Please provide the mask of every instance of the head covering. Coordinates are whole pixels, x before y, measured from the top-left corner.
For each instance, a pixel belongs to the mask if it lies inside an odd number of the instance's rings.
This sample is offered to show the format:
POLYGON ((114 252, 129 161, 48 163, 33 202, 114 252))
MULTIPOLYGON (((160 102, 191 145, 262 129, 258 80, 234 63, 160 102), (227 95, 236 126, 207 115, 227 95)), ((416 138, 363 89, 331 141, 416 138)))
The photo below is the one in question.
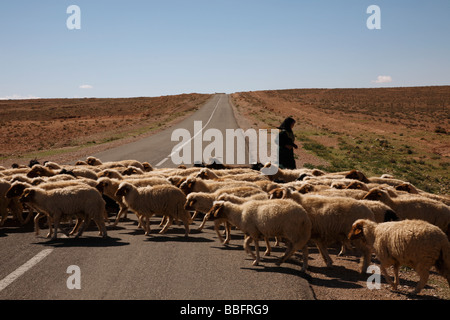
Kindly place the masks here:
POLYGON ((291 126, 296 122, 292 117, 287 117, 289 118, 286 118, 278 128, 278 129, 283 130, 289 131, 292 132, 292 130, 291 126))

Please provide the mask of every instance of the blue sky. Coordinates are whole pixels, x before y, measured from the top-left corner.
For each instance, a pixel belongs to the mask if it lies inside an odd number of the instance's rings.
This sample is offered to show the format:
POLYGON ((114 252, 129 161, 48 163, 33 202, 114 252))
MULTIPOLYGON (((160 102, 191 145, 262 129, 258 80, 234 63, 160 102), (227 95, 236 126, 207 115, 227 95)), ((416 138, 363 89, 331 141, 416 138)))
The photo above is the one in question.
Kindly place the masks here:
POLYGON ((450 0, 419 1, 411 0, 344 0, 340 1, 330 0, 166 0, 162 1, 50 0, 29 1, 15 0, 0 2, 0 98, 43 97, 124 97, 168 95, 193 92, 204 93, 297 88, 345 88, 403 86, 450 85, 450 0), (366 27, 367 7, 374 4, 381 8, 381 30, 370 30, 366 27), (81 12, 81 30, 69 30, 66 25, 68 5, 79 5, 81 12))

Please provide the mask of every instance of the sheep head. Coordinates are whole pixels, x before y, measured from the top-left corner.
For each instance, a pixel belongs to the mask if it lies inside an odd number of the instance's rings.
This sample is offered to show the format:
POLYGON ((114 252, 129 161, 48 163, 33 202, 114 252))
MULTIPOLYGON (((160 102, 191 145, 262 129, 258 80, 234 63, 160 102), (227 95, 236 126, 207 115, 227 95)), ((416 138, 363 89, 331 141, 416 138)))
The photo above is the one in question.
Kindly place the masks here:
POLYGON ((147 172, 153 171, 153 167, 149 164, 151 163, 145 162, 142 163, 142 164, 144 168, 144 171, 147 172))
POLYGON ((405 183, 406 184, 401 184, 395 187, 395 189, 401 191, 405 191, 409 193, 417 194, 418 193, 417 191, 411 184, 405 183))
POLYGON ((205 179, 209 179, 208 172, 206 169, 201 169, 197 175, 196 174, 196 178, 205 179))
POLYGON ((94 157, 88 157, 86 160, 87 164, 93 166, 97 165, 101 165, 103 163, 100 160, 94 157))
POLYGON ((181 183, 179 188, 187 195, 192 192, 196 182, 196 179, 194 178, 188 178, 187 180, 182 183, 181 183))
POLYGON ((382 190, 376 188, 371 190, 363 197, 363 200, 372 200, 377 201, 381 200, 384 196, 384 194, 382 190))
POLYGON ((357 189, 362 190, 363 188, 363 186, 361 182, 359 181, 355 181, 351 183, 344 189, 357 189))
POLYGON ((288 190, 285 188, 278 188, 271 190, 269 193, 269 199, 285 199, 287 196, 288 190))
POLYGON ((15 183, 9 188, 6 194, 7 199, 8 198, 11 198, 21 196, 23 192, 26 188, 26 185, 21 183, 15 183))
POLYGON ((306 184, 300 187, 301 188, 296 188, 297 192, 302 193, 300 194, 304 194, 309 193, 314 191, 314 186, 310 184, 306 184))
POLYGON ((344 177, 348 179, 353 179, 358 180, 363 182, 368 183, 369 181, 366 177, 361 171, 356 170, 352 170, 344 177))
POLYGON ((185 202, 184 209, 187 210, 195 210, 194 206, 197 201, 195 198, 191 197, 187 197, 186 204, 185 202))
POLYGON ((364 237, 364 221, 362 220, 357 220, 357 221, 353 223, 352 228, 349 234, 348 233, 348 238, 349 240, 353 240, 358 239, 364 237))
POLYGON ((208 218, 211 220, 212 220, 223 217, 223 210, 225 202, 223 201, 215 201, 212 208, 210 210, 207 214, 208 218))
POLYGON ((32 178, 34 178, 44 176, 53 176, 54 174, 51 170, 40 165, 34 165, 32 169, 27 173, 27 177, 32 178))
POLYGON ((131 184, 127 183, 122 183, 124 184, 121 184, 115 194, 115 196, 122 197, 120 196, 125 196, 132 190, 133 186, 131 184))
POLYGON ((122 172, 122 175, 132 175, 137 174, 139 173, 135 167, 129 166, 131 167, 129 167, 122 172))
POLYGON ((29 202, 33 201, 36 191, 32 189, 25 189, 22 196, 21 195, 20 202, 23 203, 29 202))

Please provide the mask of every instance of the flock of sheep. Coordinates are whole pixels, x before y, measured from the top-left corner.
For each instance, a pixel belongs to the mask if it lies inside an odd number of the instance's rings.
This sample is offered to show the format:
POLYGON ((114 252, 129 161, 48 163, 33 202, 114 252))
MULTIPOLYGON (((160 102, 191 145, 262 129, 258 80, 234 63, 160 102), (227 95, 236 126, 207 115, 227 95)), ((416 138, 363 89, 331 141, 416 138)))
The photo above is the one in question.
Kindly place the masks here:
POLYGON ((313 245, 317 247, 326 265, 330 267, 334 263, 327 250, 330 244, 340 243, 342 256, 348 249, 357 249, 362 255, 361 272, 365 272, 374 253, 379 260, 382 273, 395 290, 399 284, 398 267, 405 265, 414 268, 421 278, 414 291, 420 293, 427 281, 432 266, 450 283, 450 198, 427 193, 404 181, 388 176, 368 178, 360 171, 329 173, 315 169, 278 170, 274 176, 261 175, 258 167, 232 168, 220 165, 170 169, 154 169, 150 164, 132 160, 102 163, 98 158, 90 157, 71 166, 48 162, 43 165, 36 163, 11 169, 0 167, 0 227, 10 215, 25 224, 34 216, 35 232, 39 235, 39 219, 46 216, 49 228, 48 236, 55 240, 59 231, 80 237, 91 220, 95 221, 101 237, 107 237, 108 212, 116 214, 114 226, 131 211, 135 213, 146 235, 150 234, 150 219, 153 215, 162 216, 160 233, 166 232, 173 222, 182 222, 187 237, 193 220, 199 213, 204 214, 200 229, 212 220, 219 239, 225 244, 229 243, 233 226, 244 234, 244 248, 254 259, 253 265, 260 263, 259 240, 265 239, 266 245, 265 256, 271 253, 271 239, 278 246, 284 243, 286 251, 276 264, 282 264, 298 250, 302 250, 303 263, 302 270, 308 269, 308 247, 313 245), (59 227, 60 223, 76 217, 76 224, 70 233, 59 227), (385 269, 394 266, 394 282, 385 269), (255 254, 249 247, 254 242, 255 254))

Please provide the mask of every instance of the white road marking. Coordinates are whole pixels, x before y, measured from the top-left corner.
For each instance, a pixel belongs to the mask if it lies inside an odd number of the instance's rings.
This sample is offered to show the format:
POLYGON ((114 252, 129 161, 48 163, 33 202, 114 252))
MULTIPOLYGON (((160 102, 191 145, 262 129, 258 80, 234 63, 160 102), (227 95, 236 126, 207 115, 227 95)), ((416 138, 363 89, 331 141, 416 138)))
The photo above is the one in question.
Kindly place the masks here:
POLYGON ((220 97, 214 108, 212 113, 207 122, 202 128, 200 131, 199 131, 192 137, 182 145, 177 148, 178 149, 174 151, 157 164, 156 167, 159 167, 165 162, 174 154, 180 150, 197 136, 207 127, 211 120, 218 107, 220 100, 221 102, 222 96, 220 96, 220 97))
POLYGON ((3 279, 0 282, 0 292, 25 273, 42 260, 51 253, 54 249, 44 249, 29 260, 24 264, 11 273, 3 279))

